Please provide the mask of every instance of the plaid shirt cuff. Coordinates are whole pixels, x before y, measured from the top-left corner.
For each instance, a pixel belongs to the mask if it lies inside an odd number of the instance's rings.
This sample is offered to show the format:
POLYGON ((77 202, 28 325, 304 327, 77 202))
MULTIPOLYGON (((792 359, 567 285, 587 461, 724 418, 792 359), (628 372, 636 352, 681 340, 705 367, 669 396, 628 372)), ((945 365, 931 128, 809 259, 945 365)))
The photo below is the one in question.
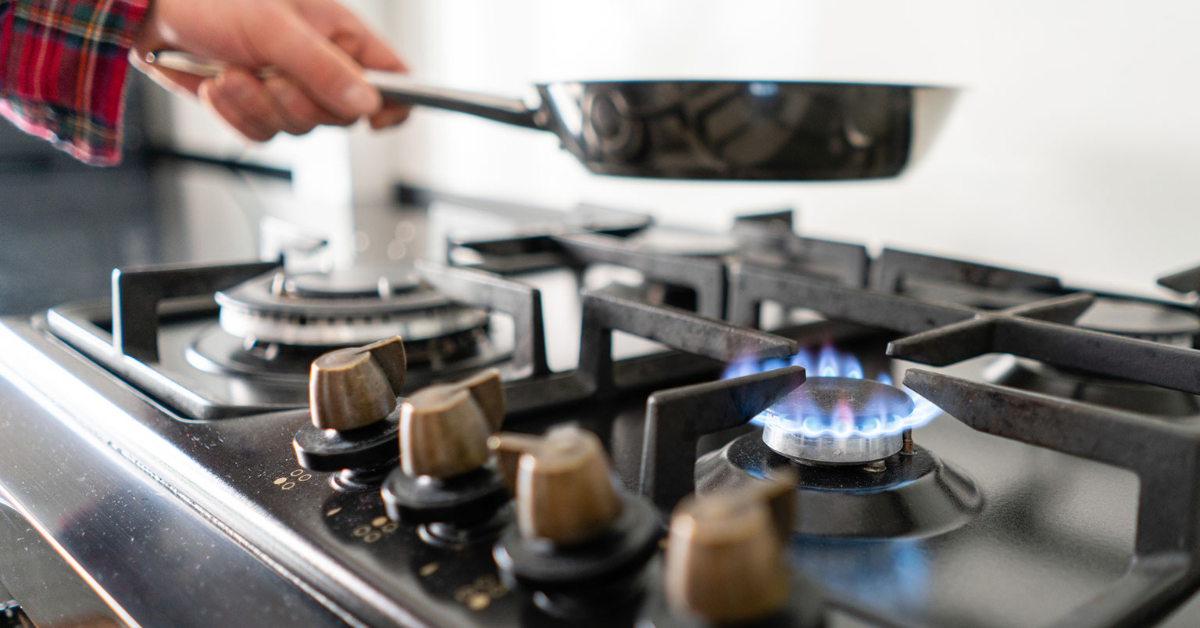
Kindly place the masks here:
POLYGON ((83 161, 97 165, 112 165, 120 161, 125 76, 128 69, 127 54, 150 0, 0 0, 0 102, 0 112, 23 130, 52 141, 57 146, 83 161))

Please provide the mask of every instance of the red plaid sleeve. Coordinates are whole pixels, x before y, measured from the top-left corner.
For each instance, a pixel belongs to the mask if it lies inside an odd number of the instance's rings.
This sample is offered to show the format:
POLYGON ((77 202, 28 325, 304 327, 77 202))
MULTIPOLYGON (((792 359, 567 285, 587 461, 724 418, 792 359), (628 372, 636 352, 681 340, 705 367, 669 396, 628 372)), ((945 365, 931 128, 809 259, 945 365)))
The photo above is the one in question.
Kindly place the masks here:
POLYGON ((119 162, 125 76, 128 68, 127 53, 150 0, 0 0, 0 112, 23 130, 50 140, 79 159, 97 165, 110 165, 119 162))

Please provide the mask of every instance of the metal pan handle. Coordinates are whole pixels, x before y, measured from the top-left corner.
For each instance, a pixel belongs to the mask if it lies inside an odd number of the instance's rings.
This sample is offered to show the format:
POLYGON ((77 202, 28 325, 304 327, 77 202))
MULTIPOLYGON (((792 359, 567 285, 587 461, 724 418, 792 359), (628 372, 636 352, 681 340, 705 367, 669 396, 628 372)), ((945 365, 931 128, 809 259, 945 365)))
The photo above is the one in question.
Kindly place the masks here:
POLYGON ((380 90, 382 96, 386 99, 460 112, 523 127, 541 129, 536 120, 536 110, 528 108, 522 100, 432 86, 419 83, 399 74, 368 70, 363 74, 366 81, 380 90))
MULTIPOLYGON (((385 99, 465 113, 509 124, 530 128, 541 129, 536 120, 536 110, 528 108, 522 100, 425 85, 414 81, 403 75, 367 69, 364 73, 364 79, 379 90, 385 99)), ((225 67, 224 63, 178 51, 163 51, 146 54, 145 61, 150 65, 203 77, 216 77, 225 67)), ((275 68, 265 68, 258 71, 258 75, 264 78, 277 75, 275 68)))

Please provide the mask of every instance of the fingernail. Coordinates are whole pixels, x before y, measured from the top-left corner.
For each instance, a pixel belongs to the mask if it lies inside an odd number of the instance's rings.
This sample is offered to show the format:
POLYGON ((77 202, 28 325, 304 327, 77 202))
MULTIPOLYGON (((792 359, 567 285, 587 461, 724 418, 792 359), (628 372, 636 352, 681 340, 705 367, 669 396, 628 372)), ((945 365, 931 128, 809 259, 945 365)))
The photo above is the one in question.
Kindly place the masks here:
POLYGON ((345 89, 342 95, 342 101, 349 110, 360 115, 373 112, 381 106, 381 98, 378 91, 362 83, 354 83, 345 89))
POLYGON ((388 107, 371 117, 371 126, 375 129, 381 129, 387 127, 398 125, 408 117, 409 111, 408 107, 394 108, 388 107))

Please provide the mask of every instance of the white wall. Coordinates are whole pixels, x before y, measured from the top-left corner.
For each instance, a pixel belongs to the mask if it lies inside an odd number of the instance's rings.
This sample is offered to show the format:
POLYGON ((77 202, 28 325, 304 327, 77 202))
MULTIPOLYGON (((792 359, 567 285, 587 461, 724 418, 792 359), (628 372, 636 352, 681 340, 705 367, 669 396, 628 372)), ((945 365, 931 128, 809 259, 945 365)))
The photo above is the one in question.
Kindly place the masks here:
MULTIPOLYGON (((443 112, 417 111, 408 125, 379 135, 328 130, 300 140, 286 138, 250 152, 257 160, 297 167, 299 196, 336 207, 377 205, 394 179, 461 193, 569 207, 580 200, 654 211, 668 221, 723 226, 736 210, 793 205, 803 209, 802 230, 818 235, 943 253, 1060 274, 1073 282, 1146 291, 1160 273, 1200 262, 1200 179, 1192 174, 1200 162, 1200 39, 1194 36, 1200 5, 1182 0, 1134 3, 1111 0, 1010 0, 1004 3, 963 0, 607 0, 601 3, 560 0, 346 0, 397 45, 418 79, 501 94, 528 94, 531 82, 561 79, 646 78, 751 78, 908 81, 966 87, 944 132, 924 162, 897 181, 771 184, 644 181, 591 176, 558 146, 554 136, 443 112)), ((188 109, 175 133, 219 145, 218 151, 241 151, 237 143, 214 131, 203 113, 188 109)))
POLYGON ((802 229, 815 234, 944 253, 1058 273, 1073 281, 1139 290, 1149 289, 1155 275, 1200 261, 1200 181, 1191 171, 1200 166, 1200 41, 1194 36, 1200 5, 1184 1, 1131 3, 1102 0, 971 2, 965 0, 733 2, 615 1, 592 3, 540 0, 395 0, 389 33, 420 79, 516 95, 536 80, 604 78, 755 78, 911 81, 958 84, 967 88, 941 138, 925 162, 898 181, 854 183, 727 184, 625 180, 592 176, 558 148, 554 137, 451 114, 421 111, 395 135, 394 175, 405 180, 464 193, 566 205, 582 200, 658 210, 667 220, 724 224, 735 209, 795 204, 803 209, 802 229))

